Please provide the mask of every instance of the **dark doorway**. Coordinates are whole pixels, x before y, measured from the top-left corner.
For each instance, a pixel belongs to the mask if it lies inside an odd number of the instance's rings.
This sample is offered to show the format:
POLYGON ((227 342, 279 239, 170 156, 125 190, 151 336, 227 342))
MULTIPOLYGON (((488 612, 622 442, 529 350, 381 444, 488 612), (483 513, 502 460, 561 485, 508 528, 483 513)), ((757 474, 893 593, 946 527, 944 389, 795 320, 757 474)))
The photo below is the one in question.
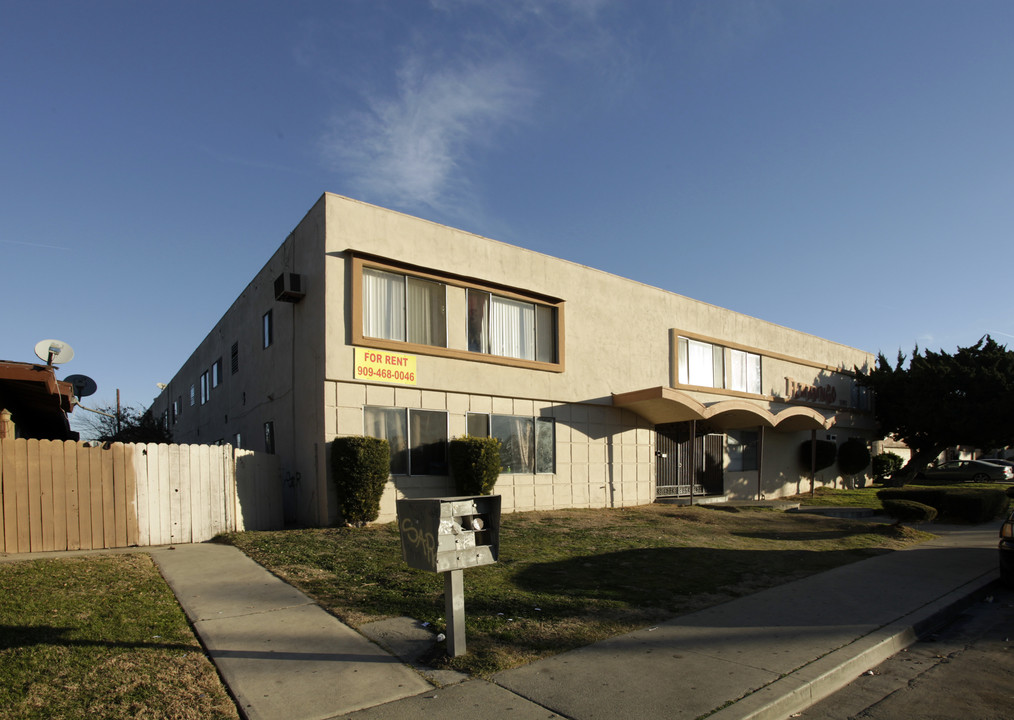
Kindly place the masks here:
POLYGON ((688 497, 692 495, 720 495, 724 493, 724 481, 723 464, 725 435, 698 431, 696 436, 691 440, 691 423, 656 424, 656 497, 688 497))

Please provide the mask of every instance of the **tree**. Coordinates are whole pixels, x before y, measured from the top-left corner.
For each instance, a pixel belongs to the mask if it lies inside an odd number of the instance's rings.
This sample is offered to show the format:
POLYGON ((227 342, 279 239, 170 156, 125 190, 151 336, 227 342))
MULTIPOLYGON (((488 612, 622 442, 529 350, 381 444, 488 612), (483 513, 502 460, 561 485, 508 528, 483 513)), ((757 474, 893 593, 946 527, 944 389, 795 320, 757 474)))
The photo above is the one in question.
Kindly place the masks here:
POLYGON ((987 335, 971 346, 959 349, 954 353, 922 351, 916 346, 910 362, 905 366, 905 356, 899 351, 897 362, 892 366, 882 354, 878 355, 875 368, 867 372, 856 368, 857 383, 872 389, 875 395, 875 413, 882 432, 904 441, 912 451, 912 457, 906 465, 892 477, 892 484, 903 485, 910 481, 946 448, 959 445, 971 445, 979 447, 1007 447, 1014 438, 1014 353, 987 335))
MULTIPOLYGON (((116 407, 100 407, 90 411, 82 420, 84 427, 83 435, 89 439, 101 442, 148 443, 172 443, 172 432, 156 420, 150 411, 127 406, 120 408, 118 413, 116 407)), ((82 411, 84 406, 80 406, 77 411, 82 411)))

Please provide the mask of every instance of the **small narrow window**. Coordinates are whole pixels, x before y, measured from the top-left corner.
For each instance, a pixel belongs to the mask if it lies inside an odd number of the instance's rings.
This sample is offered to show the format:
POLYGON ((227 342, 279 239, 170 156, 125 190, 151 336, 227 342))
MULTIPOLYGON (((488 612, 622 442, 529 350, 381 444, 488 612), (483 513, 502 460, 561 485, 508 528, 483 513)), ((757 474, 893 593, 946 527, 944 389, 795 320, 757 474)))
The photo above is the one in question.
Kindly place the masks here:
POLYGON ((273 344, 273 313, 271 309, 264 314, 262 322, 262 332, 263 348, 267 348, 273 344))
POLYGON ((201 374, 200 383, 200 400, 202 406, 209 400, 209 375, 208 370, 201 374))
POLYGON ((536 417, 535 422, 535 473, 555 473, 555 422, 553 418, 536 417))
POLYGON ((195 406, 196 402, 196 388, 193 383, 190 388, 190 405, 191 407, 195 406))
POLYGON ((222 369, 223 365, 222 358, 220 358, 212 365, 211 387, 216 388, 220 386, 222 381, 222 369))
POLYGON ((264 422, 264 440, 265 452, 269 454, 275 454, 275 436, 274 432, 273 421, 264 422))
POLYGON ((232 343, 231 352, 231 374, 236 374, 239 369, 239 346, 238 342, 232 343))

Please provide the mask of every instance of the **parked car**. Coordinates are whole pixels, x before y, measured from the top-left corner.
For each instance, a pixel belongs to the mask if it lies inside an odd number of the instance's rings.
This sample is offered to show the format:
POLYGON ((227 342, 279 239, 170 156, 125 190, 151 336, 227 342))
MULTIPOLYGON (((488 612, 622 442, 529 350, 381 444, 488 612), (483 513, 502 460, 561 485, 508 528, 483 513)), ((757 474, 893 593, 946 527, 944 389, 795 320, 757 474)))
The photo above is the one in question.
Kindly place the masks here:
POLYGON ((1014 482, 1014 470, 1010 467, 979 460, 955 460, 947 462, 935 467, 928 467, 922 472, 922 476, 927 479, 957 482, 965 481, 980 482, 1014 482))
POLYGON ((1014 461, 1006 459, 992 458, 979 458, 979 460, 992 464, 1005 466, 1010 467, 1014 470, 1014 461))
POLYGON ((1010 587, 1014 587, 1014 511, 1006 519, 1002 526, 1000 531, 999 554, 999 565, 1001 581, 1010 587))

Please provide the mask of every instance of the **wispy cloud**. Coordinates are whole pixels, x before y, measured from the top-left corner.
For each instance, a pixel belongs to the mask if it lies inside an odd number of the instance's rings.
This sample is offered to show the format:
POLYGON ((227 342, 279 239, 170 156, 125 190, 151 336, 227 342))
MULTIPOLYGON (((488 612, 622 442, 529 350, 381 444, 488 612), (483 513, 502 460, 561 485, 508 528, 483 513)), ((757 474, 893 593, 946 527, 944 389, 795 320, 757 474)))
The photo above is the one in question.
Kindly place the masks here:
POLYGON ((596 65, 598 57, 613 65, 620 53, 608 51, 610 31, 600 12, 614 0, 526 0, 516 3, 490 3, 473 0, 432 0, 425 20, 408 36, 388 49, 386 58, 399 57, 395 65, 377 63, 370 87, 358 86, 359 108, 338 108, 322 148, 357 195, 410 210, 428 207, 442 211, 453 207, 460 215, 478 194, 472 184, 476 161, 484 150, 495 146, 503 134, 535 122, 553 96, 547 91, 553 71, 571 72, 603 84, 604 67, 596 65))
POLYGON ((416 54, 407 59, 398 72, 396 91, 393 95, 373 95, 367 98, 367 110, 337 119, 332 132, 325 140, 326 148, 339 165, 369 195, 382 197, 399 205, 439 207, 468 192, 467 176, 463 171, 469 151, 489 141, 495 131, 524 120, 534 94, 522 64, 507 57, 438 66, 431 65, 424 56, 416 54))
POLYGON ((67 247, 35 242, 20 241, 5 239, 0 239, 0 243, 23 246, 50 249, 65 251, 69 251, 72 249, 67 247))

